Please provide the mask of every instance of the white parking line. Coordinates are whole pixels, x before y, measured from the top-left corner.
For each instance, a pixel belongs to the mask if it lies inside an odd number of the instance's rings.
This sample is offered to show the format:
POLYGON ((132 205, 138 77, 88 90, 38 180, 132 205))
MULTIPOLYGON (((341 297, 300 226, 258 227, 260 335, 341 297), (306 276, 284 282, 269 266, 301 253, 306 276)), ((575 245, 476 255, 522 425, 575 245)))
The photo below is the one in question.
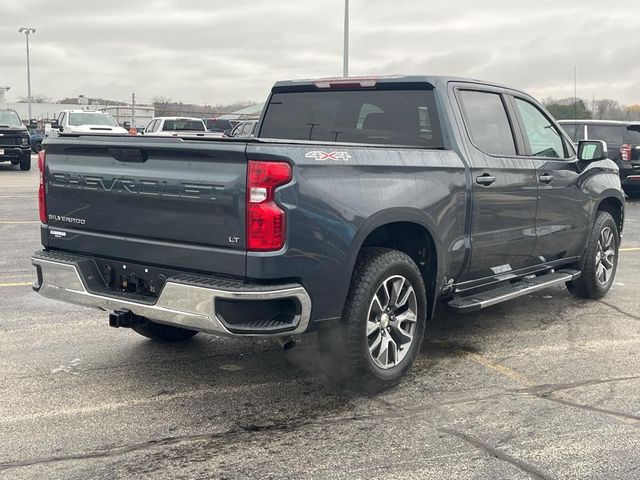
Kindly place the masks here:
POLYGON ((0 221, 0 224, 37 224, 42 223, 39 221, 0 221))
POLYGON ((26 286, 30 286, 34 283, 30 282, 10 282, 8 283, 0 283, 0 288, 5 287, 11 287, 26 286))

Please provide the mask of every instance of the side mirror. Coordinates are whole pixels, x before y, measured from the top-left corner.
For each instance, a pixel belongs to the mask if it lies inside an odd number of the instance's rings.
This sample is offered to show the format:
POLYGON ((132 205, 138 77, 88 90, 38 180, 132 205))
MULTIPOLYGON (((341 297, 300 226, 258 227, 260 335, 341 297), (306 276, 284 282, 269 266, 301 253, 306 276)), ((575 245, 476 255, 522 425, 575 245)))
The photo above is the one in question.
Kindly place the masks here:
POLYGON ((224 136, 231 137, 232 135, 232 130, 230 129, 226 129, 228 130, 224 130, 223 133, 224 136))
POLYGON ((596 161, 603 160, 608 158, 608 150, 606 141, 596 140, 583 140, 578 143, 578 159, 584 161, 596 161))
POLYGON ((53 119, 51 122, 51 128, 54 129, 60 129, 60 125, 57 119, 53 119))
POLYGON ((33 130, 37 129, 38 125, 38 123, 36 119, 31 119, 29 123, 29 128, 33 130))
POLYGON ((127 121, 126 120, 123 124, 123 128, 127 130, 131 129, 131 123, 127 121))

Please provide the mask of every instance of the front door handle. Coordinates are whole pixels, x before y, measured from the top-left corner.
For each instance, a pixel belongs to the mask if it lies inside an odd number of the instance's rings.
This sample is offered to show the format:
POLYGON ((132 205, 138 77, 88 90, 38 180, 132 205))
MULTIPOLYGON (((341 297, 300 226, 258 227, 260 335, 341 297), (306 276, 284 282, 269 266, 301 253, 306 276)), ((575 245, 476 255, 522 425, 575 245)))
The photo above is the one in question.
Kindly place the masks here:
POLYGON ((487 173, 486 173, 481 176, 476 177, 476 183, 477 183, 484 186, 489 186, 495 182, 496 178, 493 176, 487 173))
POLYGON ((547 173, 544 173, 546 174, 542 174, 539 178, 539 181, 546 184, 550 184, 553 180, 554 179, 553 175, 551 175, 547 173))

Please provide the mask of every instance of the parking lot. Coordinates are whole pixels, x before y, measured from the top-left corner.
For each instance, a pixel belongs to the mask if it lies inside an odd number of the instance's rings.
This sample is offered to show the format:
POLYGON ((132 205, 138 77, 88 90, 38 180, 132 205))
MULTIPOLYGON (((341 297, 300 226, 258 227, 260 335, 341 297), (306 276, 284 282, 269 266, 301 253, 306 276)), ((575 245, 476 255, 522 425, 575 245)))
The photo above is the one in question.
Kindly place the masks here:
POLYGON ((615 285, 602 302, 575 299, 563 287, 549 290, 465 316, 445 314, 429 325, 422 350, 409 376, 396 389, 370 398, 343 391, 332 383, 332 375, 318 359, 311 335, 286 354, 275 342, 223 338, 202 334, 181 345, 156 344, 128 330, 108 328, 106 313, 42 299, 30 289, 34 274, 29 255, 40 246, 37 195, 38 171, 22 172, 7 164, 0 164, 0 427, 0 479, 213 478, 374 478, 637 479, 640 475, 640 315, 637 289, 640 282, 640 202, 627 202, 625 236, 615 285))

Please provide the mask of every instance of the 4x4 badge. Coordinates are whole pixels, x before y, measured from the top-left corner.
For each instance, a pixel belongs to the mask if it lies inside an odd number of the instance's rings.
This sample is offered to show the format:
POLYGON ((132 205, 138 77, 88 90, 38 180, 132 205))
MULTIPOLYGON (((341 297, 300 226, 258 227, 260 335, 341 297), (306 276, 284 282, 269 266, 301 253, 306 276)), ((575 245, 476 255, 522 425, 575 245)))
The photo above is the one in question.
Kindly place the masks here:
POLYGON ((319 161, 327 160, 328 159, 336 161, 347 161, 352 158, 346 151, 333 151, 329 152, 321 151, 311 151, 305 154, 305 158, 312 158, 319 161))

